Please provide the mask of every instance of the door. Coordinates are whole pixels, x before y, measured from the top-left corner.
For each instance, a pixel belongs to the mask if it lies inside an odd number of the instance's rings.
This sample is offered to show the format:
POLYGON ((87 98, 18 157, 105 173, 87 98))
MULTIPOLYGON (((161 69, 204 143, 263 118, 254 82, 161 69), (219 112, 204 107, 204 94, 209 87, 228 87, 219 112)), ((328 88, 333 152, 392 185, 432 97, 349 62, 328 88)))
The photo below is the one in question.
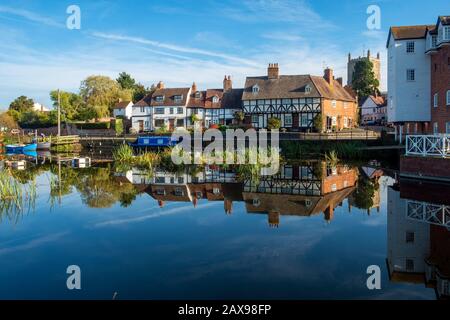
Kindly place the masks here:
POLYGON ((138 122, 139 126, 139 132, 143 132, 144 130, 144 122, 143 120, 139 120, 138 122))
POLYGON ((175 119, 169 119, 169 130, 172 131, 174 130, 175 119))

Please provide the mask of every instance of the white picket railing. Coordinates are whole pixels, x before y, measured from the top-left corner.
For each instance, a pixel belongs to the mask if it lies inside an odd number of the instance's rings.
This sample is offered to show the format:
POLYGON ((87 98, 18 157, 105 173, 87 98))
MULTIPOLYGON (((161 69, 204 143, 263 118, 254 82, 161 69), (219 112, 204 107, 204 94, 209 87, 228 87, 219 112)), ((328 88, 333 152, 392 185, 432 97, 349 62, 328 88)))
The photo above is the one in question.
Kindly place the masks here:
POLYGON ((412 200, 407 200, 406 207, 406 214, 407 218, 418 221, 450 228, 450 206, 430 203, 412 200))
POLYGON ((408 135, 406 139, 406 155, 434 156, 435 157, 450 157, 450 134, 442 134, 438 135, 408 135))

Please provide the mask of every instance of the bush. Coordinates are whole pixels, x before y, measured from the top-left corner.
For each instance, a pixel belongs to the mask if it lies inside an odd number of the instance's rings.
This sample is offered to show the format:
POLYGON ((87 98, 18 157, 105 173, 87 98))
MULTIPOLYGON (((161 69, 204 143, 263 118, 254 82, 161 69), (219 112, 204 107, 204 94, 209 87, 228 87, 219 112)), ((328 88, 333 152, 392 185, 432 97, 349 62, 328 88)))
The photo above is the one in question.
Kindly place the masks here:
POLYGON ((268 130, 276 129, 280 129, 281 125, 281 120, 277 118, 273 117, 268 119, 268 124, 267 126, 268 130))
POLYGON ((109 122, 96 122, 92 123, 75 123, 77 129, 88 129, 86 130, 93 129, 110 129, 111 127, 111 123, 109 122))
POLYGON ((114 129, 117 135, 119 135, 123 134, 124 130, 124 127, 123 120, 118 118, 114 120, 114 129))

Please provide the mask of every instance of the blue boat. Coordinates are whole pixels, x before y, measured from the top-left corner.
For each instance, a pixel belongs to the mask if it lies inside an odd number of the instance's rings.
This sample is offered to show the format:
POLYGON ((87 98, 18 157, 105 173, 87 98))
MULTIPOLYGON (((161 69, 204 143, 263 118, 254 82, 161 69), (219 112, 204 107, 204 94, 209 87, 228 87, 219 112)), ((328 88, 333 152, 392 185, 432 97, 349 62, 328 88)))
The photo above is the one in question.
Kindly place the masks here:
POLYGON ((21 145, 18 144, 14 145, 6 145, 6 151, 7 153, 11 153, 18 154, 37 150, 37 144, 35 143, 31 143, 33 144, 21 145))
POLYGON ((174 146, 180 142, 176 140, 169 136, 141 136, 143 137, 138 137, 136 141, 135 142, 130 144, 133 147, 141 148, 152 147, 169 147, 174 146))

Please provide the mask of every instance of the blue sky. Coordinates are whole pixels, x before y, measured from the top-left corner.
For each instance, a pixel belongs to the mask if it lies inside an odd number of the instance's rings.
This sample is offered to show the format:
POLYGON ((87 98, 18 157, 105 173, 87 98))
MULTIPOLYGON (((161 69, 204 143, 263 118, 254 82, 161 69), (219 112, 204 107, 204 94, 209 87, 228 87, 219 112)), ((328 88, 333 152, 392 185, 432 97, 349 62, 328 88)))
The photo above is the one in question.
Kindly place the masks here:
MULTIPOLYGON (((103 74, 115 78, 119 72, 126 71, 147 86, 162 79, 168 86, 189 86, 194 80, 200 88, 221 87, 224 74, 232 75, 235 87, 242 87, 246 75, 263 75, 268 62, 279 62, 282 74, 322 74, 324 66, 333 67, 337 76, 346 76, 347 54, 360 55, 369 48, 375 53, 380 50, 383 60, 383 69, 386 70, 384 45, 390 25, 434 24, 438 15, 450 14, 449 0, 384 0, 380 1, 350 0, 331 1, 327 0, 253 0, 189 1, 179 0, 157 1, 140 0, 116 1, 102 0, 98 1, 0 0, 0 109, 6 109, 14 98, 20 95, 26 95, 46 105, 50 104, 48 93, 55 88, 77 92, 81 80, 92 74, 103 74), (81 30, 70 30, 65 27, 67 17, 66 8, 73 3, 81 8, 81 30), (381 30, 369 31, 366 25, 368 6, 374 4, 381 7, 381 30)), ((385 76, 381 86, 386 87, 385 76)))

